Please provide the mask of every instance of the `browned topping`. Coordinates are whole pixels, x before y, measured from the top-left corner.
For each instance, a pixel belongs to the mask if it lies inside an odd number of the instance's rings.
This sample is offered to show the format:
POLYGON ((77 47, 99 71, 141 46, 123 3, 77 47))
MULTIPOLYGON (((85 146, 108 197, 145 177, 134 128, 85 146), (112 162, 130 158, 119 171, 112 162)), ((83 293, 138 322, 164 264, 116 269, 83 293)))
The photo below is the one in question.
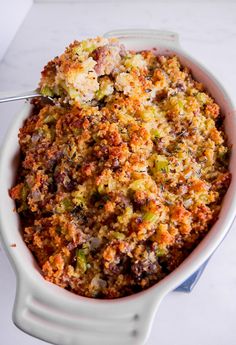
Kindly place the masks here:
POLYGON ((194 80, 189 70, 181 65, 177 57, 156 56, 150 51, 138 53, 127 51, 116 40, 98 39, 74 42, 63 55, 49 63, 42 72, 41 90, 62 102, 55 105, 42 105, 36 99, 33 113, 26 121, 19 134, 21 158, 16 185, 11 188, 10 195, 16 202, 16 206, 22 220, 25 242, 36 257, 45 279, 76 293, 87 297, 116 298, 135 293, 156 283, 178 266, 206 234, 218 216, 222 200, 230 183, 228 168, 229 153, 222 124, 222 115, 219 107, 205 90, 203 85, 194 80))

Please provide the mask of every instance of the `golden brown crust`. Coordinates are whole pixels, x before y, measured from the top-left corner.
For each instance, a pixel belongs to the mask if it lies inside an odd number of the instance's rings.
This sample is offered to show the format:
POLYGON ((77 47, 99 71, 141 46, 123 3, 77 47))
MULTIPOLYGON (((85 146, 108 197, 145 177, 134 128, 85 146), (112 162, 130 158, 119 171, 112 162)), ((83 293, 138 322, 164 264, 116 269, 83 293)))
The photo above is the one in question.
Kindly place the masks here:
MULTIPOLYGON (((226 143, 223 128, 219 126, 221 115, 219 107, 198 82, 194 81, 188 69, 182 67, 177 57, 154 56, 151 51, 120 53, 120 48, 109 53, 108 49, 117 49, 117 43, 109 42, 110 46, 103 45, 91 55, 99 64, 99 73, 108 73, 104 76, 98 76, 99 93, 94 104, 43 105, 40 110, 27 119, 19 134, 19 139, 22 153, 17 184, 10 191, 10 195, 15 201, 23 222, 25 242, 34 254, 46 279, 78 294, 91 297, 114 298, 131 294, 153 285, 178 266, 208 231, 217 218, 222 200, 230 182, 228 167, 229 150, 226 143), (110 56, 118 51, 120 64, 111 71, 110 56)), ((79 66, 85 56, 80 52, 76 61, 72 52, 81 48, 81 42, 74 42, 66 51, 65 55, 48 64, 43 73, 43 79, 53 81, 56 63, 63 73, 68 73, 79 66)), ((86 49, 91 49, 91 42, 85 44, 86 49)))

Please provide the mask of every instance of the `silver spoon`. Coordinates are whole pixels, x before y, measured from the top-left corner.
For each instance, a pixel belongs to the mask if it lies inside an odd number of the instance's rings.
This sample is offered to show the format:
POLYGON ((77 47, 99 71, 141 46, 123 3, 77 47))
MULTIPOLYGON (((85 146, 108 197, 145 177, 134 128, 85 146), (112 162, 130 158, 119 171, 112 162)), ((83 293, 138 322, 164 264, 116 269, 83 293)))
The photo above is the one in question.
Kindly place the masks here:
MULTIPOLYGON (((46 97, 40 94, 38 90, 37 89, 35 90, 22 92, 17 94, 9 95, 9 92, 8 94, 0 92, 0 103, 8 102, 13 101, 25 99, 30 99, 36 97, 46 97)), ((52 100, 52 98, 48 97, 50 100, 52 100)))

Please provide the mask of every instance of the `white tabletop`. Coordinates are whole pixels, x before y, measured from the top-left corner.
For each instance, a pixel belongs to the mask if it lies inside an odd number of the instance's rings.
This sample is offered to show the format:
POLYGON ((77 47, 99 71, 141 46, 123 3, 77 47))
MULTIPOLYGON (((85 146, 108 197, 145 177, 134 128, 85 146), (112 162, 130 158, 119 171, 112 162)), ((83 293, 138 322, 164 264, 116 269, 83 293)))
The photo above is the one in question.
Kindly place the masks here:
MULTIPOLYGON (((235 63, 236 59, 236 3, 221 4, 199 3, 166 3, 158 4, 144 1, 136 4, 114 3, 48 4, 34 4, 26 19, 17 34, 0 66, 0 91, 25 90, 33 89, 37 85, 43 65, 50 59, 62 51, 65 46, 73 40, 100 35, 109 30, 120 28, 150 28, 171 30, 179 33, 182 46, 192 55, 201 62, 221 80, 236 103, 236 93, 235 89, 236 73, 235 63)), ((192 293, 188 294, 173 292, 163 301, 157 313, 149 340, 146 345, 206 345, 210 344, 219 345, 236 345, 236 332, 235 328, 236 308, 236 223, 222 244, 210 261, 203 275, 192 293)), ((12 323, 11 316, 15 292, 15 276, 2 249, 0 249, 0 345, 39 345, 43 342, 25 334, 16 328, 12 323)), ((1 122, 0 131, 0 140, 2 141, 8 127, 15 115, 22 105, 22 101, 9 104, 0 105, 1 122)))

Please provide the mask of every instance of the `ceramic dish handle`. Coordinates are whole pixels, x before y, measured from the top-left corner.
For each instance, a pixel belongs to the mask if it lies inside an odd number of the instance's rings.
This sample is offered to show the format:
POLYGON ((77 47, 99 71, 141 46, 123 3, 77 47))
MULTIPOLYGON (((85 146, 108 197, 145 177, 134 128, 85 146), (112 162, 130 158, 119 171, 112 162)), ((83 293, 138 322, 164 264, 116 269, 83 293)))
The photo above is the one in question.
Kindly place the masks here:
POLYGON ((108 38, 112 37, 116 37, 124 42, 130 39, 135 40, 139 40, 144 39, 148 41, 153 40, 155 43, 155 45, 163 45, 174 48, 178 48, 179 46, 179 38, 178 34, 170 31, 157 30, 151 29, 125 29, 121 30, 118 30, 110 31, 104 34, 104 37, 108 38))
POLYGON ((17 327, 29 334, 51 343, 59 345, 144 345, 149 333, 156 310, 164 296, 149 293, 143 298, 136 298, 134 297, 110 301, 102 301, 82 298, 71 294, 69 299, 68 293, 58 287, 46 282, 43 287, 36 284, 27 276, 22 276, 18 283, 17 292, 13 314, 13 320, 17 327), (63 293, 66 293, 66 299, 63 293))

